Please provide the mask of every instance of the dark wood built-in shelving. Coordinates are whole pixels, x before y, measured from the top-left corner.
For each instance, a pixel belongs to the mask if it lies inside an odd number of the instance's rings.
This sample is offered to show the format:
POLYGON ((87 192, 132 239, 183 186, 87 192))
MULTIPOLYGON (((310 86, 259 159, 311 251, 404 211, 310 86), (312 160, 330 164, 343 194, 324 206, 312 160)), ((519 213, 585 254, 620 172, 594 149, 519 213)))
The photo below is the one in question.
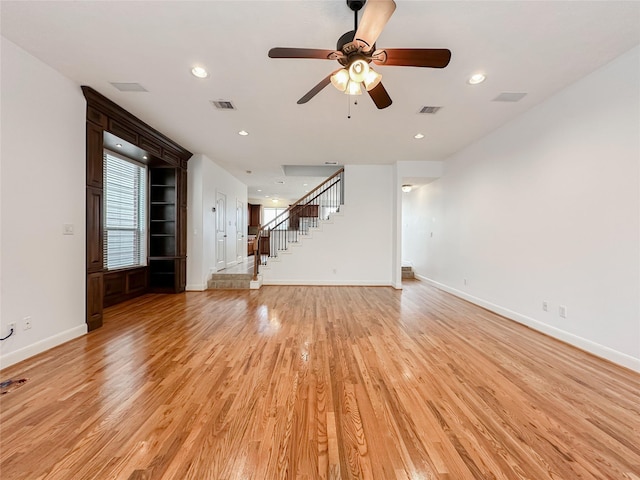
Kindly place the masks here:
POLYGON ((87 322, 90 331, 102 326, 102 308, 148 292, 183 292, 186 285, 186 220, 187 198, 187 163, 192 154, 184 148, 91 88, 83 85, 82 89, 87 102, 86 184, 87 188, 87 322), (120 152, 147 165, 149 174, 149 240, 147 266, 108 271, 104 269, 102 253, 103 249, 103 152, 105 147, 112 148, 117 143, 121 148, 120 152))

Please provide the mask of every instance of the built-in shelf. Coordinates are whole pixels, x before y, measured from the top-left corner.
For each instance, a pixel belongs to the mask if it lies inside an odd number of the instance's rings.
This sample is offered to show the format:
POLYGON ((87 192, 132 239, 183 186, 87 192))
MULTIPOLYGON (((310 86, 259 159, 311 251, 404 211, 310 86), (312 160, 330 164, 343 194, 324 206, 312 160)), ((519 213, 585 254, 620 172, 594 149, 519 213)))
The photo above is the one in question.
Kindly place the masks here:
POLYGON ((179 256, 178 247, 180 242, 178 225, 180 208, 178 196, 179 168, 158 167, 149 169, 150 179, 150 227, 149 250, 149 282, 151 290, 160 290, 181 291, 179 276, 184 259, 179 256))

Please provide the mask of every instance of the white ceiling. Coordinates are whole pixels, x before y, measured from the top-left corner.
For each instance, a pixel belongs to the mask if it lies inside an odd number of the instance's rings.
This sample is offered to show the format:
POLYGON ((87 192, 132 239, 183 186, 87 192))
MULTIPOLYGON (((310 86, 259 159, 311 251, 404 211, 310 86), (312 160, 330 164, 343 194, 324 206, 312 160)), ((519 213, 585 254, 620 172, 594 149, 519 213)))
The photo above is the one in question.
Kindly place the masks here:
POLYGON ((328 86, 304 106, 295 102, 338 65, 333 60, 269 59, 266 52, 274 46, 334 49, 338 37, 353 28, 353 14, 343 0, 299 1, 41 1, 1 1, 1 34, 81 85, 89 85, 190 150, 207 155, 249 186, 250 197, 267 194, 295 198, 304 192, 303 184, 316 179, 285 177, 281 165, 322 165, 328 161, 353 164, 389 164, 397 161, 442 160, 609 61, 640 43, 640 1, 397 1, 397 9, 377 41, 378 48, 450 48, 453 58, 447 68, 378 67, 394 105, 378 111, 366 94, 357 98, 359 104, 351 106, 351 119, 347 118, 349 97, 328 86), (149 91, 145 93, 119 92, 109 82, 138 82, 149 91), (527 92, 519 103, 491 102, 501 92, 527 92), (189 73, 195 63, 207 67, 211 76, 201 81, 189 73), (471 73, 485 71, 488 80, 476 87, 465 83, 471 73), (216 111, 210 100, 231 100, 237 111, 216 111), (443 106, 436 115, 418 115, 421 106, 443 106), (412 137, 419 131, 426 136, 420 141, 412 137), (236 133, 243 129, 250 133, 246 138, 236 133))

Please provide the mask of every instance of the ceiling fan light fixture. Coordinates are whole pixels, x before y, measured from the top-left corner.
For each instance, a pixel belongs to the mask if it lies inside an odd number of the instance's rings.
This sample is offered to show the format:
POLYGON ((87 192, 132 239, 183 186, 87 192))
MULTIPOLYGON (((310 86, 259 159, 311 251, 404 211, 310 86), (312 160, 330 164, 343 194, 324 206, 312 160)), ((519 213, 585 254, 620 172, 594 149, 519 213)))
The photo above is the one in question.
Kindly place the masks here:
POLYGON ((334 73, 331 77, 331 82, 334 87, 343 93, 345 91, 349 82, 349 72, 345 69, 341 69, 334 73))
POLYGON ((376 87, 381 81, 382 75, 376 72, 370 68, 366 76, 365 77, 363 82, 367 91, 369 91, 376 87))
POLYGON ((402 185, 402 190, 404 193, 408 193, 411 192, 412 188, 412 185, 406 184, 404 185, 402 185))
POLYGON ((349 80, 347 87, 344 93, 350 95, 360 95, 362 94, 361 83, 351 80, 349 80))
POLYGON ((348 73, 351 81, 361 83, 359 82, 363 82, 368 73, 370 69, 368 64, 365 60, 361 59, 357 59, 350 64, 348 73))

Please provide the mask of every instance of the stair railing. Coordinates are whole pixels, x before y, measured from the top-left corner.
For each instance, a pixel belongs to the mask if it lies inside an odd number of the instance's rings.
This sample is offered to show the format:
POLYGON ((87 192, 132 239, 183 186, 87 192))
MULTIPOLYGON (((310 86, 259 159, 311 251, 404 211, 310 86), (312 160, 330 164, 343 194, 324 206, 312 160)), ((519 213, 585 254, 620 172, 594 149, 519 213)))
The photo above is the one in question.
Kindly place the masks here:
POLYGON ((340 206, 344 204, 344 169, 343 167, 319 185, 291 205, 287 209, 272 220, 258 229, 253 245, 254 259, 254 280, 258 280, 259 265, 266 263, 267 257, 277 257, 279 252, 288 249, 289 244, 298 242, 300 237, 309 234, 309 228, 317 227, 319 220, 327 220, 331 214, 340 210, 340 206))

